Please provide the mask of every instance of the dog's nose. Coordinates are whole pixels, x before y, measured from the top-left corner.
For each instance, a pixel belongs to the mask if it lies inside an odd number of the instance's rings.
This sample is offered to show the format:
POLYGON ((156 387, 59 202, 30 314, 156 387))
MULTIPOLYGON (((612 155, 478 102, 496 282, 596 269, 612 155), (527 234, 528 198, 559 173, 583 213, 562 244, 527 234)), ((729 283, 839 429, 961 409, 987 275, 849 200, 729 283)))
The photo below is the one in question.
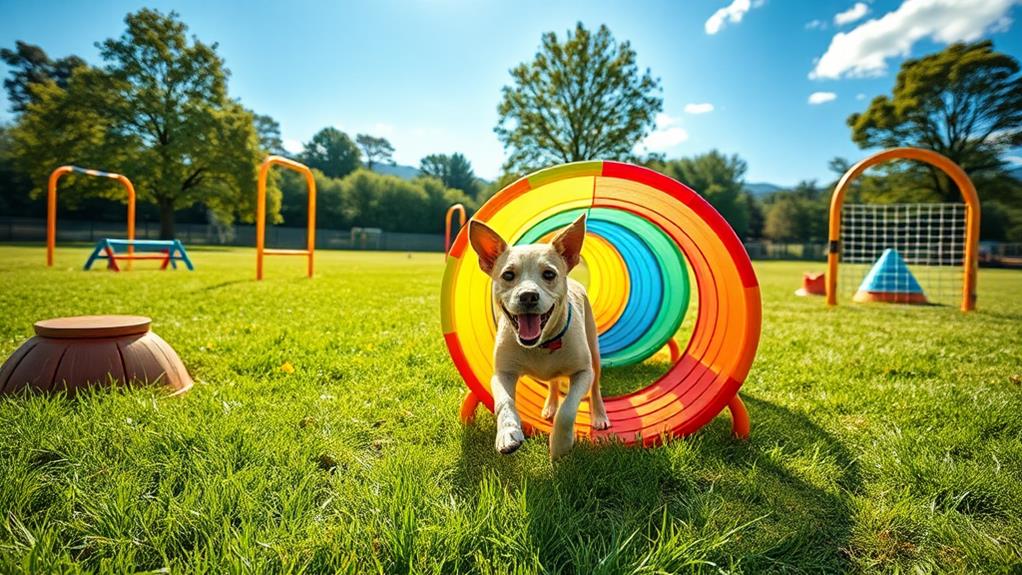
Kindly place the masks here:
POLYGON ((524 291, 519 294, 518 298, 520 304, 528 306, 536 306, 539 302, 539 293, 535 291, 524 291))

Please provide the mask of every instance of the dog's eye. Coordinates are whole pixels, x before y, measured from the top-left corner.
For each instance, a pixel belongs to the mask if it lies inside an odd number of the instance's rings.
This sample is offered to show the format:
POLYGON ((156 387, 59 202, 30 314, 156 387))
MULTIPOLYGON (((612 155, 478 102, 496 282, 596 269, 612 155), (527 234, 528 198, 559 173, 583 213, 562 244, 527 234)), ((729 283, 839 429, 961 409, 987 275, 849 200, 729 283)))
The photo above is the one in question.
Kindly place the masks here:
POLYGON ((557 276, 556 272, 552 270, 545 270, 542 275, 545 280, 550 281, 554 280, 557 276))
POLYGON ((504 281, 513 281, 515 277, 515 275, 513 271, 505 271, 501 276, 504 281))

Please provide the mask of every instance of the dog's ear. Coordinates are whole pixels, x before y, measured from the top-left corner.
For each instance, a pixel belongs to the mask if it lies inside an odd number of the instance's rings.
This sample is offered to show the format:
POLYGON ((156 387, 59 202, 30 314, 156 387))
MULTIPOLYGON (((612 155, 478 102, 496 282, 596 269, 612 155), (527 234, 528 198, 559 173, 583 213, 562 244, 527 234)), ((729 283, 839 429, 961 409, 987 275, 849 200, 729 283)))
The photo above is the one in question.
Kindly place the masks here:
POLYGON ((564 259, 570 272, 580 261, 580 255, 586 231, 586 214, 582 213, 572 224, 564 229, 552 240, 552 244, 556 250, 564 259))
POLYGON ((469 240, 474 250, 478 255, 479 263, 480 267, 485 273, 490 274, 497 259, 507 248, 507 244, 494 230, 482 223, 474 219, 469 222, 469 240))

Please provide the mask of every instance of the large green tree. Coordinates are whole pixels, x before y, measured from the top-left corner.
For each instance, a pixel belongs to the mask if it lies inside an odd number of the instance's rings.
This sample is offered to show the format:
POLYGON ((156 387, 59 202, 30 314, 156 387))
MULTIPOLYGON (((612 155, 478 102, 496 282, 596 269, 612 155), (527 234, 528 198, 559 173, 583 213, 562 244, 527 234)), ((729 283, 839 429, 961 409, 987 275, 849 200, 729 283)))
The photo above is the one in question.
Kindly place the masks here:
MULTIPOLYGON (((1018 61, 1010 55, 995 51, 990 40, 967 44, 954 44, 942 51, 917 59, 906 60, 902 65, 891 97, 884 95, 874 98, 865 112, 852 114, 847 121, 852 130, 852 140, 862 148, 905 146, 928 148, 944 155, 962 167, 982 191, 982 184, 1005 177, 1004 154, 1012 148, 1022 145, 1022 77, 1018 61)), ((960 201, 959 192, 946 176, 935 168, 914 166, 902 169, 921 174, 917 184, 929 188, 940 201, 960 201)))
POLYGON ((480 185, 468 160, 462 153, 455 153, 451 155, 441 154, 432 154, 425 157, 420 161, 420 172, 425 175, 437 178, 448 188, 461 190, 471 197, 477 197, 480 189, 480 185))
POLYGON ((305 144, 303 152, 301 156, 304 163, 323 172, 326 176, 334 178, 342 178, 353 172, 361 166, 359 149, 347 134, 333 127, 326 127, 315 134, 309 142, 305 144))
POLYGON ((395 150, 388 140, 382 137, 377 137, 366 134, 358 134, 356 137, 356 143, 361 149, 365 157, 365 164, 368 169, 372 170, 374 164, 385 163, 392 163, 393 154, 395 150))
POLYGON ((522 173, 551 164, 596 159, 630 159, 635 145, 653 128, 656 114, 662 110, 660 82, 647 70, 641 73, 636 61, 636 53, 627 41, 618 43, 605 25, 593 33, 579 22, 562 43, 553 32, 543 34, 541 47, 532 61, 518 65, 510 71, 514 84, 502 88, 502 99, 498 106, 499 121, 494 130, 508 154, 504 170, 514 173, 522 173))
MULTIPOLYGON (((40 190, 50 169, 62 163, 80 163, 127 174, 135 183, 139 199, 159 206, 161 237, 174 237, 174 212, 200 202, 218 214, 220 221, 231 221, 235 213, 251 218, 257 167, 263 154, 252 114, 227 96, 227 72, 214 44, 210 45, 186 36, 187 28, 175 13, 165 14, 146 8, 125 17, 126 30, 120 37, 97 43, 104 64, 101 69, 80 67, 73 72, 65 90, 52 81, 32 88, 36 102, 29 103, 14 132, 19 158, 34 177, 40 190)), ((279 191, 272 189, 268 209, 273 216, 279 212, 279 191)))
POLYGON ((747 163, 736 155, 726 156, 715 149, 705 154, 666 162, 660 169, 666 174, 688 185, 699 193, 724 216, 741 238, 747 238, 749 233, 750 219, 750 203, 744 190, 744 175, 747 169, 747 163))

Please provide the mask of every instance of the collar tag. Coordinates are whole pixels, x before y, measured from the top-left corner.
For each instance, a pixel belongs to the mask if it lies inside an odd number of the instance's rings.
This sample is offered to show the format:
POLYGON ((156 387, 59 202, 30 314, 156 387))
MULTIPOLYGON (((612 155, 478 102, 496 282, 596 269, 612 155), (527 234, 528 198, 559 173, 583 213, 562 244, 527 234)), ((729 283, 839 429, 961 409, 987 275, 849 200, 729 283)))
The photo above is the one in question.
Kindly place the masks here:
POLYGON ((560 333, 553 338, 539 345, 539 347, 546 349, 551 353, 561 348, 563 344, 562 341, 570 325, 572 317, 572 310, 570 302, 568 304, 568 313, 566 322, 560 333))

